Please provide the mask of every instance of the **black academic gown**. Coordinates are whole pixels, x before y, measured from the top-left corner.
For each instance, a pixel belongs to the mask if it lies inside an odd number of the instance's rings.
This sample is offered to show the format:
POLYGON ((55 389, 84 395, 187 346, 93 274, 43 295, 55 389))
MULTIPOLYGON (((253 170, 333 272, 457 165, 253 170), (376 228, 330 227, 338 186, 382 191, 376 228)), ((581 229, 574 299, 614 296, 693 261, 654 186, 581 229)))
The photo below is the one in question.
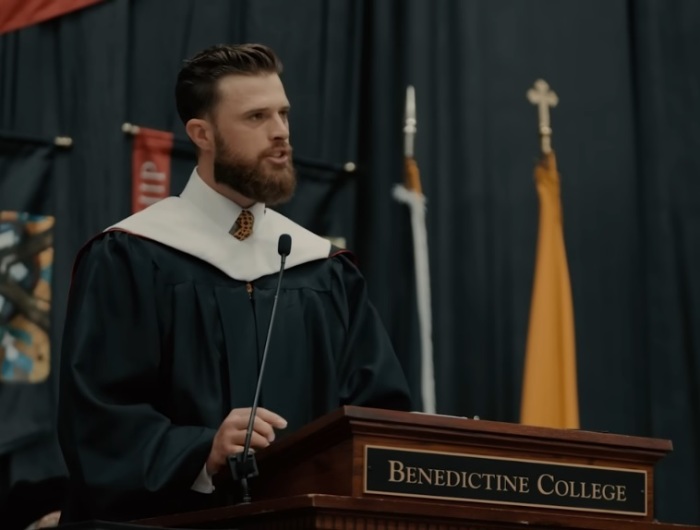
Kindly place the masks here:
MULTIPOLYGON (((63 340, 59 413, 59 436, 71 479, 62 523, 88 519, 126 520, 204 508, 225 502, 225 486, 208 495, 190 489, 207 459, 216 430, 232 408, 249 407, 252 403, 278 276, 266 276, 249 283, 233 280, 212 265, 158 243, 121 232, 107 232, 83 250, 75 267, 63 340)), ((387 336, 370 301, 362 275, 344 254, 295 266, 284 273, 259 404, 288 419, 287 433, 336 408, 348 404, 403 410, 411 409, 408 386, 387 336)))

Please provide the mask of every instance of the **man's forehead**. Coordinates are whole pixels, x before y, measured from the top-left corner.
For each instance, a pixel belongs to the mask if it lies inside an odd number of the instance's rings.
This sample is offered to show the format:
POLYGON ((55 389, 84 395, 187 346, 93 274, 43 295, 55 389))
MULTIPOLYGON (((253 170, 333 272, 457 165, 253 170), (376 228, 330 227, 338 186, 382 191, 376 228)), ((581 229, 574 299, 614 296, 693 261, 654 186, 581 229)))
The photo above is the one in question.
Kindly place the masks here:
POLYGON ((219 96, 219 102, 225 105, 231 105, 258 108, 273 106, 289 105, 282 81, 276 73, 271 74, 249 75, 230 75, 220 79, 217 85, 219 96))

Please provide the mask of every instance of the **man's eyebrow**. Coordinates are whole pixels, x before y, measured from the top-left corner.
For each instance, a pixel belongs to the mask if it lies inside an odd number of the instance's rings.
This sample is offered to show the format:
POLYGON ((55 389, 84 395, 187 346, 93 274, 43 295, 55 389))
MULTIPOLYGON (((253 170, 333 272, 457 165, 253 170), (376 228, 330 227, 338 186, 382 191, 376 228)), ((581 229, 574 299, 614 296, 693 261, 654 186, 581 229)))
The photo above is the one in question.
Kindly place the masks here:
MULTIPOLYGON (((273 107, 269 106, 264 106, 266 107, 261 107, 250 109, 245 111, 244 114, 252 114, 260 112, 270 111, 273 107)), ((291 109, 291 105, 287 104, 280 107, 280 110, 287 110, 287 111, 291 109)))
POLYGON ((260 108, 256 108, 250 109, 245 111, 244 114, 254 114, 256 113, 268 111, 270 108, 271 107, 258 107, 260 108))

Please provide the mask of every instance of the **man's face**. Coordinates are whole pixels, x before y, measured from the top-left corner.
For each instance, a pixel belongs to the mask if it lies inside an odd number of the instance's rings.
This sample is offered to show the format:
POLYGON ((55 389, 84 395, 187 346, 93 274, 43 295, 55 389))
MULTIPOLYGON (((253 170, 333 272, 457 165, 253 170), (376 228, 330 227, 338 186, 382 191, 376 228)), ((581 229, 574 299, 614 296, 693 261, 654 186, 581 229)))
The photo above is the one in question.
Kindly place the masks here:
POLYGON ((250 199, 270 205, 278 204, 289 200, 294 193, 296 178, 292 160, 292 150, 289 144, 289 132, 288 117, 289 105, 280 77, 275 74, 252 75, 254 76, 233 75, 220 79, 218 84, 219 102, 214 110, 212 122, 215 142, 214 165, 214 177, 216 182, 224 184, 250 199))

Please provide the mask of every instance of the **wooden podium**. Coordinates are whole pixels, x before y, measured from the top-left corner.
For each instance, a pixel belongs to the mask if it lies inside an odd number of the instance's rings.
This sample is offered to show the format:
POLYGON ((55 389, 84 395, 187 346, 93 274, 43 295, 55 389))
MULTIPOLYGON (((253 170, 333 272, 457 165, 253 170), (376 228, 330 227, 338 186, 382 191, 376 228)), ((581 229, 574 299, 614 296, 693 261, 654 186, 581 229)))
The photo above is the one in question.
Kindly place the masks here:
POLYGON ((244 530, 386 530, 569 529, 677 529, 694 527, 659 523, 654 518, 654 464, 672 449, 671 441, 573 430, 560 430, 455 417, 428 415, 346 406, 314 422, 257 453, 259 476, 251 481, 252 503, 141 520, 135 524, 173 528, 234 528, 244 530))

